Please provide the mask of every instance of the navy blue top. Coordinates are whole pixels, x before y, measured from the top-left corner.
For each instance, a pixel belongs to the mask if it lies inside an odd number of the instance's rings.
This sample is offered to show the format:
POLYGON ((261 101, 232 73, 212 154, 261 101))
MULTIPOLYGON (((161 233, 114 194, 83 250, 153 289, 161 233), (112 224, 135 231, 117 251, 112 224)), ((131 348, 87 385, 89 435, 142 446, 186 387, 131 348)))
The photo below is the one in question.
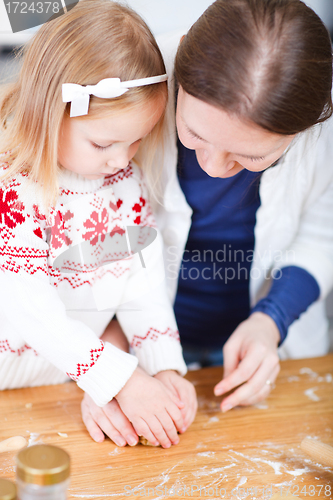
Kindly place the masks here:
MULTIPOLYGON (((180 271, 178 289, 175 304, 175 309, 181 340, 198 346, 213 347, 221 347, 241 321, 245 320, 250 314, 249 285, 250 269, 253 257, 254 243, 254 228, 256 220, 256 211, 260 205, 259 188, 261 173, 244 170, 232 177, 223 179, 211 177, 202 170, 197 161, 195 151, 186 149, 179 141, 178 175, 180 184, 188 203, 193 210, 192 223, 180 271)), ((319 296, 319 288, 315 279, 305 270, 294 266, 283 270, 274 281, 268 296, 257 304, 255 310, 264 312, 272 317, 279 328, 282 342, 286 336, 288 327, 319 296)))

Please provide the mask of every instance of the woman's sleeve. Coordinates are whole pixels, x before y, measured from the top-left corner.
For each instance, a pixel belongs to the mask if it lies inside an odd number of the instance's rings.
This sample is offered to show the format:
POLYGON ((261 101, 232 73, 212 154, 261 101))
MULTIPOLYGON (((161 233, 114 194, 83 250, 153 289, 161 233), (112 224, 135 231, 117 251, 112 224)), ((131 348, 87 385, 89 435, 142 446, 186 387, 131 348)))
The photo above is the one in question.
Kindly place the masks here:
POLYGON ((34 213, 33 204, 21 196, 23 190, 19 182, 0 189, 1 224, 0 229, 0 264, 1 286, 0 290, 1 316, 1 338, 5 341, 28 345, 70 377, 77 382, 78 386, 89 394, 99 406, 103 406, 114 397, 129 379, 137 365, 137 361, 135 357, 121 351, 108 343, 104 343, 84 324, 69 317, 55 287, 51 285, 47 262, 48 246, 45 236, 45 229, 34 213))
MULTIPOLYGON (((287 166, 294 169, 289 174, 289 185, 285 187, 289 197, 287 204, 290 210, 299 211, 297 230, 291 243, 284 252, 281 252, 271 271, 272 285, 268 294, 255 305, 251 312, 261 311, 266 313, 274 319, 279 329, 282 343, 286 337, 289 326, 318 299, 325 299, 333 285, 333 127, 333 121, 331 119, 315 130, 307 132, 296 146, 294 156, 291 149, 291 158, 287 166)), ((285 214, 286 224, 288 224, 288 213, 285 214)), ((279 181, 278 177, 274 180, 279 181)))
POLYGON ((251 311, 251 313, 260 312, 264 313, 271 317, 275 322, 280 332, 280 340, 279 345, 281 345, 287 336, 289 326, 305 312, 310 305, 319 298, 319 287, 314 277, 302 268, 295 266, 284 267, 274 276, 271 288, 267 296, 259 301, 251 311))
MULTIPOLYGON (((308 177, 309 188, 304 197, 297 233, 292 243, 282 257, 281 261, 276 264, 277 269, 294 265, 307 271, 317 281, 320 291, 320 299, 325 299, 333 286, 333 138, 333 118, 323 124, 317 140, 310 152, 308 147, 303 159, 311 165, 312 176, 308 177)), ((302 157, 297 167, 302 175, 302 157)))

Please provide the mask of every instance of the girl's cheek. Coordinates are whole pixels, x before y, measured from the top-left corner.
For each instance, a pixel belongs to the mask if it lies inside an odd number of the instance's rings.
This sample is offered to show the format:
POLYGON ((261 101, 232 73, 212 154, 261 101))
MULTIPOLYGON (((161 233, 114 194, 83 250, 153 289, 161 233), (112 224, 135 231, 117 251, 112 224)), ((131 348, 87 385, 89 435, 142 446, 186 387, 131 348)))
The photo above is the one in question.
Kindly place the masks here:
POLYGON ((139 148, 141 141, 139 142, 134 144, 130 147, 129 152, 129 160, 133 159, 133 158, 137 152, 139 148))

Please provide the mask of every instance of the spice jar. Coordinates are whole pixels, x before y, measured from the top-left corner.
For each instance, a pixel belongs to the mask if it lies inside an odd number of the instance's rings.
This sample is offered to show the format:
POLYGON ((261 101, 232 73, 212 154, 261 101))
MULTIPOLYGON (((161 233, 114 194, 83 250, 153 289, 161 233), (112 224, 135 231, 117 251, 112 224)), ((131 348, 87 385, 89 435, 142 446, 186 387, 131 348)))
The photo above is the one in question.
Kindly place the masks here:
POLYGON ((69 485, 70 462, 70 458, 66 451, 56 446, 43 445, 36 445, 23 449, 17 454, 16 458, 17 496, 18 500, 67 500, 67 489, 69 485))
POLYGON ((8 480, 0 478, 0 500, 15 500, 16 498, 16 487, 14 483, 8 480))

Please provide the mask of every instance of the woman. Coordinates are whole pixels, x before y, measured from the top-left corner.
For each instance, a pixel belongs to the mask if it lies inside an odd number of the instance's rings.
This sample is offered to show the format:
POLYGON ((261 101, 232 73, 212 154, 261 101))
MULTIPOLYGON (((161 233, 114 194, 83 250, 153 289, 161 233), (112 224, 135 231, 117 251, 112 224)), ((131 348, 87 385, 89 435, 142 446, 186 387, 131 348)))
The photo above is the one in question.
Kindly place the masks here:
POLYGON ((253 404, 267 397, 279 371, 279 357, 304 357, 324 354, 328 348, 327 325, 323 301, 333 284, 333 174, 332 119, 321 125, 332 115, 332 51, 328 32, 316 14, 299 0, 218 0, 205 11, 180 43, 174 64, 179 37, 165 38, 160 43, 171 76, 175 67, 175 81, 171 80, 170 99, 164 143, 164 162, 162 178, 163 200, 154 204, 154 211, 165 241, 165 259, 170 295, 175 302, 175 310, 186 362, 197 361, 203 364, 221 364, 223 347, 224 379, 214 388, 217 396, 236 389, 221 401, 221 410, 226 411, 237 405, 253 404), (178 140, 175 125, 175 99, 177 103, 176 117, 178 140))

